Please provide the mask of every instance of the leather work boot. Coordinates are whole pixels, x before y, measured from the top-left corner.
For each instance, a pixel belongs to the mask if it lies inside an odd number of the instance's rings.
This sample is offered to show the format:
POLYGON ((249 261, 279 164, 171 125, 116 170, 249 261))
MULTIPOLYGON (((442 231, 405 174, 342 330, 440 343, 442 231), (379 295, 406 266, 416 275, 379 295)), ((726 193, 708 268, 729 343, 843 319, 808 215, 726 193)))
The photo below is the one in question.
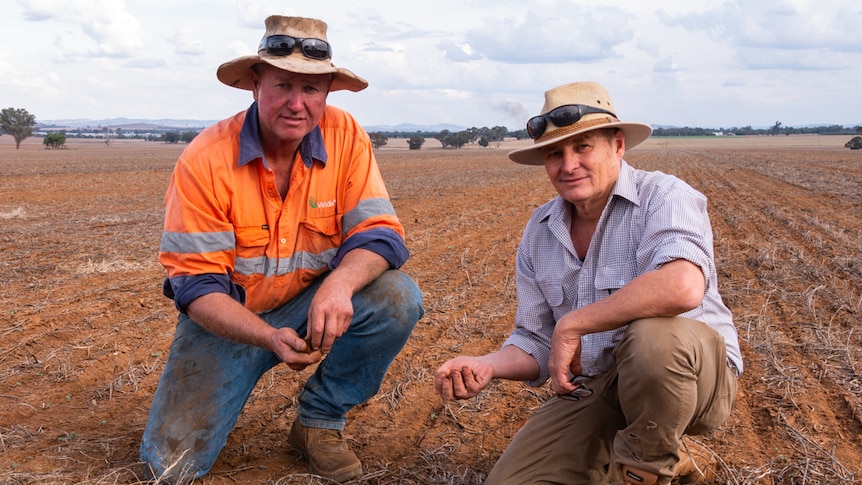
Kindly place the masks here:
POLYGON ((623 484, 654 485, 657 483, 658 475, 650 472, 638 469, 629 465, 623 465, 621 471, 623 482, 623 484))
POLYGON ((717 460, 715 454, 710 450, 704 446, 697 443, 685 436, 679 450, 680 460, 677 465, 674 483, 686 484, 699 483, 715 478, 717 460))
MULTIPOLYGON (((710 449, 684 436, 679 450, 680 460, 677 465, 675 475, 671 484, 692 484, 701 483, 715 478, 717 461, 716 456, 710 449)), ((622 485, 636 484, 641 485, 653 485, 657 483, 658 475, 625 464, 621 469, 622 479, 622 485)))
POLYGON ((340 430, 306 427, 296 418, 288 435, 288 443, 297 451, 308 459, 310 472, 317 475, 325 477, 340 483, 362 476, 362 466, 360 461, 345 441, 340 430))

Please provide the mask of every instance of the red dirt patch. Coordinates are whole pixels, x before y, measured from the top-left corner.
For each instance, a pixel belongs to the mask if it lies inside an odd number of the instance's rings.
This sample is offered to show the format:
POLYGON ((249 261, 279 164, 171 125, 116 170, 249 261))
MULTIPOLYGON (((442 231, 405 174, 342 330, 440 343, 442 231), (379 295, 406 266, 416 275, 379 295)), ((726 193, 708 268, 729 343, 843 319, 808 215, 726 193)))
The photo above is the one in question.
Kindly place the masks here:
MULTIPOLYGON (((172 338, 175 315, 172 303, 160 295, 162 271, 156 260, 162 223, 162 200, 169 173, 182 146, 117 141, 107 148, 102 142, 71 141, 70 150, 44 151, 38 140, 26 140, 19 151, 6 136, 0 139, 0 450, 0 483, 135 483, 140 480, 137 450, 151 399, 172 338)), ((770 137, 726 140, 651 140, 625 157, 633 166, 676 174, 706 194, 710 200, 722 294, 737 318, 746 366, 735 411, 724 427, 700 440, 722 459, 717 483, 857 483, 862 472, 862 336, 857 328, 862 312, 862 153, 843 149, 844 137, 770 137)), ((403 150, 393 141, 377 155, 396 208, 406 227, 412 256, 405 268, 423 288, 427 312, 388 375, 379 395, 352 413, 346 430, 368 474, 355 483, 479 483, 524 421, 550 392, 500 381, 476 399, 444 405, 433 392, 432 373, 445 360, 460 353, 479 354, 498 348, 511 329, 515 308, 513 256, 530 211, 554 195, 542 168, 516 165, 505 158, 506 149, 403 150)), ((262 378, 206 483, 318 483, 284 439, 295 415, 295 397, 310 369, 298 374, 281 365, 262 378)))

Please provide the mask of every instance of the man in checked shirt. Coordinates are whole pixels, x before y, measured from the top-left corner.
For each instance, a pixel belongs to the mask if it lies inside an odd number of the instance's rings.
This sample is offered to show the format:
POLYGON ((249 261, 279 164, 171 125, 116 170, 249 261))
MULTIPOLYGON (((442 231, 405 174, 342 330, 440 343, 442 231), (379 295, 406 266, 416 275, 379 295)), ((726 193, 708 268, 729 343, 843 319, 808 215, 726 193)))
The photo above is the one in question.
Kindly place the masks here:
POLYGON ((435 376, 435 388, 445 400, 474 398, 495 378, 525 381, 536 387, 550 379, 555 395, 522 427, 490 473, 487 484, 562 483, 613 483, 668 484, 677 475, 694 481, 710 471, 695 465, 690 451, 696 445, 682 437, 703 434, 720 426, 728 417, 734 403, 742 361, 733 317, 718 293, 711 227, 705 197, 675 176, 634 169, 623 160, 624 152, 650 137, 651 127, 642 123, 621 122, 605 88, 593 82, 578 82, 547 90, 541 114, 530 119, 526 128, 534 144, 508 153, 510 160, 526 165, 543 165, 559 196, 535 210, 526 227, 516 258, 518 305, 514 331, 498 351, 482 356, 458 356, 441 365, 435 376))

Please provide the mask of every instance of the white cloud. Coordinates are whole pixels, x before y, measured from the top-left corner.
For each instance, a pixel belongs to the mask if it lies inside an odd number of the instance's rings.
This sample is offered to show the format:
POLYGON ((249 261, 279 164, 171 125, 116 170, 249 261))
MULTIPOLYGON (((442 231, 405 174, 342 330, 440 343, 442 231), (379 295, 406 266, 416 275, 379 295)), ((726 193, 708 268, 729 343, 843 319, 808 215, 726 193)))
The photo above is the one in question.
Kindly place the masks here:
POLYGON ((50 19, 59 16, 67 9, 68 0, 19 0, 18 2, 23 9, 22 14, 26 20, 35 21, 41 21, 50 19))
POLYGON ((531 10, 522 18, 486 19, 484 25, 469 30, 465 35, 471 46, 488 59, 506 63, 535 64, 553 62, 592 62, 619 57, 618 47, 633 38, 633 32, 627 24, 628 14, 621 9, 614 7, 584 7, 562 2, 556 6, 559 10, 542 14, 531 10))
POLYGON ((474 51, 470 45, 462 43, 457 43, 447 40, 443 40, 437 45, 441 50, 445 52, 445 58, 454 62, 465 62, 467 61, 481 59, 481 55, 474 51))
POLYGON ((672 57, 669 56, 662 59, 658 62, 653 65, 653 71, 658 72, 673 72, 681 70, 674 61, 672 57))
POLYGON ((747 1, 729 0, 722 3, 717 7, 700 13, 676 15, 660 9, 659 16, 667 26, 680 25, 691 31, 704 31, 709 33, 716 42, 726 43, 739 49, 772 49, 778 51, 794 51, 816 49, 831 51, 862 51, 862 8, 847 1, 839 0, 753 0, 747 1))
POLYGON ((736 58, 743 67, 749 69, 796 71, 826 71, 852 68, 845 55, 833 52, 824 48, 798 50, 794 51, 759 48, 748 48, 738 50, 736 58))
POLYGON ((224 86, 214 76, 219 63, 254 52, 262 34, 265 16, 275 13, 316 17, 327 21, 336 65, 352 70, 370 81, 370 88, 360 93, 332 93, 330 102, 348 109, 364 124, 451 123, 466 126, 506 126, 517 129, 541 107, 545 89, 576 80, 593 79, 606 85, 623 117, 650 123, 715 126, 771 125, 778 118, 786 125, 816 122, 861 124, 862 116, 846 96, 862 82, 862 6, 855 0, 706 0, 700 2, 604 0, 599 4, 572 0, 440 0, 433 2, 376 1, 367 6, 347 0, 284 4, 283 0, 20 0, 0 18, 0 92, 41 119, 127 117, 219 119, 246 108, 251 100, 249 93, 224 86), (21 49, 17 39, 32 39, 21 49))
POLYGON ((84 33, 96 42, 96 48, 88 54, 95 57, 132 57, 139 54, 146 43, 144 31, 137 19, 128 13, 125 8, 125 2, 121 0, 74 0, 70 17, 71 21, 78 24, 84 33))
POLYGON ((168 38, 170 43, 174 44, 174 51, 177 53, 187 55, 201 55, 205 53, 205 44, 199 39, 193 38, 191 29, 187 28, 183 28, 168 38))
POLYGON ((146 69, 150 69, 167 67, 167 63, 164 59, 160 58, 154 58, 141 57, 132 59, 124 63, 123 66, 133 68, 146 69))

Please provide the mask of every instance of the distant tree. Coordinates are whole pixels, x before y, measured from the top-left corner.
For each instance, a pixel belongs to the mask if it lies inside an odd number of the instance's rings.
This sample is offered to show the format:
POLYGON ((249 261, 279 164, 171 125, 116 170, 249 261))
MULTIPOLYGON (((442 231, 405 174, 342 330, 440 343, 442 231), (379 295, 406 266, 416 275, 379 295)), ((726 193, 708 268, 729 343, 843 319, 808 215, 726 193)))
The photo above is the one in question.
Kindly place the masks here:
POLYGON ((446 140, 448 136, 449 138, 450 133, 448 129, 443 129, 436 135, 433 137, 436 139, 440 142, 443 148, 446 148, 447 144, 446 140))
POLYGON ((368 133, 373 149, 376 150, 383 146, 385 146, 388 142, 388 137, 382 133, 378 132, 372 132, 368 133))
POLYGON ((4 132, 9 134, 14 138, 16 145, 16 149, 20 148, 20 143, 25 139, 33 134, 33 129, 36 125, 35 116, 30 114, 24 109, 17 109, 9 107, 0 111, 0 127, 4 132))
POLYGON ((167 143, 174 144, 179 142, 181 138, 180 134, 177 132, 173 131, 169 131, 164 134, 164 139, 166 144, 167 143))
POLYGON ((854 127, 854 130, 857 134, 862 135, 862 126, 858 126, 854 127))
POLYGON ((475 127, 465 130, 465 135, 463 135, 467 141, 466 143, 472 143, 478 140, 482 135, 483 131, 487 130, 487 128, 480 129, 475 127))
POLYGON ((449 145, 459 149, 473 140, 472 136, 469 132, 465 131, 461 131, 453 134, 447 139, 449 145))
POLYGON ((52 149, 65 148, 66 134, 62 132, 55 132, 47 134, 43 139, 43 143, 47 149, 52 149))
POLYGON ((489 143, 488 139, 484 136, 481 136, 477 142, 479 146, 484 148, 488 147, 490 143, 489 143))
POLYGON ((498 148, 508 133, 508 129, 503 126, 495 126, 491 128, 483 127, 481 130, 481 137, 479 142, 480 146, 487 147, 490 143, 494 143, 498 148), (484 138, 486 144, 482 145, 481 138, 484 138))
POLYGON ((417 135, 413 135, 407 139, 409 150, 420 150, 425 141, 424 137, 417 135))
POLYGON ((849 141, 845 144, 845 147, 852 149, 850 150, 855 150, 862 149, 862 136, 855 136, 849 141))
POLYGON ((770 134, 775 135, 780 134, 782 130, 782 124, 780 121, 776 121, 774 125, 770 128, 770 134))
POLYGON ((461 148, 472 140, 471 132, 467 131, 462 131, 453 133, 445 129, 434 137, 440 141, 443 148, 451 147, 456 148, 461 148))
POLYGON ((114 130, 109 127, 103 127, 103 135, 104 139, 103 140, 106 146, 110 146, 113 140, 117 138, 117 134, 114 130))
POLYGON ((181 136, 181 140, 185 143, 190 143, 198 134, 197 132, 193 132, 189 131, 190 132, 183 132, 181 136))

